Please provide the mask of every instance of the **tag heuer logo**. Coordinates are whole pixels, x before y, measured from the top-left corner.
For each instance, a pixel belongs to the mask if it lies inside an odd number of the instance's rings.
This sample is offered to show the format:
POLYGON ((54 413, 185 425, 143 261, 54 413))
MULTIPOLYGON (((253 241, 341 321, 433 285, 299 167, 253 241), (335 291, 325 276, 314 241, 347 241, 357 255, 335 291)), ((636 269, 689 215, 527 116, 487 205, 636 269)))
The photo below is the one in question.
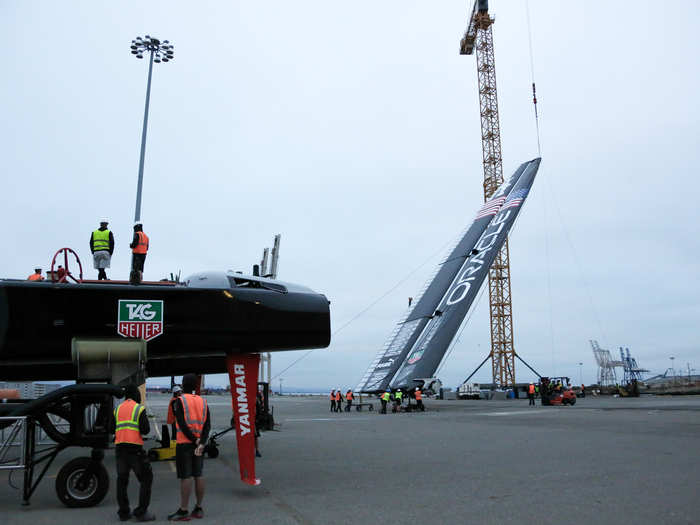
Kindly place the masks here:
POLYGON ((129 338, 136 338, 148 341, 162 334, 163 330, 163 300, 119 300, 118 309, 118 331, 119 335, 129 338))

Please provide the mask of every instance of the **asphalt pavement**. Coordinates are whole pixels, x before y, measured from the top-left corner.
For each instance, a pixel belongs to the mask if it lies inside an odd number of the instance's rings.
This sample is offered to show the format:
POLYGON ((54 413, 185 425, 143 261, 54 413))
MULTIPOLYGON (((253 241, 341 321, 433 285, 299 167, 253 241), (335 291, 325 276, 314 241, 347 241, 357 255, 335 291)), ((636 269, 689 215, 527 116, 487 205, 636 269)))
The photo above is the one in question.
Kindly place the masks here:
MULTIPOLYGON (((331 413, 325 397, 273 397, 276 431, 265 432, 260 440, 261 456, 256 467, 263 484, 255 488, 240 483, 236 455, 235 437, 230 433, 221 439, 221 456, 205 461, 206 494, 204 523, 336 525, 347 524, 503 524, 507 523, 570 524, 647 523, 700 524, 700 397, 584 398, 573 407, 529 407, 526 400, 490 401, 426 401, 427 412, 382 415, 375 411, 331 413)), ((9 485, 7 471, 0 472, 0 524, 68 524, 117 523, 113 450, 108 452, 105 463, 111 475, 110 493, 100 505, 86 509, 67 509, 57 499, 54 488, 56 471, 69 459, 87 452, 76 449, 62 453, 38 488, 29 507, 22 507, 20 493, 9 485)), ((155 477, 151 509, 161 522, 178 507, 178 486, 172 461, 153 463, 155 477)), ((213 396, 208 398, 215 430, 227 426, 230 416, 230 398, 213 396)), ((154 413, 164 415, 168 397, 152 397, 149 402, 154 413)), ((132 477, 129 496, 135 505, 138 485, 132 477)), ((11 482, 21 486, 21 472, 14 473, 11 482)))

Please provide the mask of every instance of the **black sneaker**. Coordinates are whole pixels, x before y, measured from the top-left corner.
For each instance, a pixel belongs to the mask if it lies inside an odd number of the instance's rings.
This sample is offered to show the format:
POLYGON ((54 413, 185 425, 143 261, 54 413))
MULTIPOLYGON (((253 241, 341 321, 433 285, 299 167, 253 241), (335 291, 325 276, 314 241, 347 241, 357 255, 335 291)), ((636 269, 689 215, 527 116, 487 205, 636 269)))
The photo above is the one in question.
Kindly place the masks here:
POLYGON ((190 518, 194 518, 199 519, 203 518, 204 515, 202 507, 198 505, 196 505, 190 514, 190 518))
POLYGON ((134 515, 134 519, 138 522, 142 522, 155 521, 156 518, 154 514, 150 512, 146 511, 145 513, 138 515, 134 515))
POLYGON ((118 514, 119 516, 119 520, 122 521, 128 521, 132 516, 130 512, 127 514, 118 514))
POLYGON ((175 513, 168 515, 168 521, 190 521, 190 516, 187 510, 178 509, 175 513))

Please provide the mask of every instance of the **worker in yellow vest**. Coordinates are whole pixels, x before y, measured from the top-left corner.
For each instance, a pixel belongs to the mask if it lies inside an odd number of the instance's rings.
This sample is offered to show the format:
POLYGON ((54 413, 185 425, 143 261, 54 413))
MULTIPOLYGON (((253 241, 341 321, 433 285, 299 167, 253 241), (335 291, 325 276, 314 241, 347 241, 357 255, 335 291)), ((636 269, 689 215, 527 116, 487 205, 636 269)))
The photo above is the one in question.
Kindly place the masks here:
POLYGON ((143 231, 143 226, 141 220, 135 222, 133 229, 134 229, 134 236, 129 248, 132 248, 132 270, 130 278, 130 282, 133 284, 137 284, 141 282, 143 273, 146 256, 149 248, 149 238, 143 231))
POLYGON ((380 398, 381 403, 382 407, 380 413, 385 414, 387 413, 387 404, 389 401, 391 397, 390 389, 386 389, 386 390, 382 395, 380 398))
POLYGON ((208 439, 211 424, 209 411, 206 401, 198 395, 194 394, 199 381, 195 374, 187 374, 183 376, 182 385, 183 394, 172 400, 171 404, 177 427, 176 464, 177 477, 180 481, 180 506, 176 512, 168 516, 169 521, 188 521, 192 518, 202 518, 204 515, 202 507, 205 486, 202 474, 204 447, 208 439), (192 478, 194 478, 196 504, 192 512, 188 512, 190 495, 192 491, 192 478))
POLYGON ((153 477, 152 469, 146 453, 143 448, 143 436, 150 432, 150 427, 144 405, 140 404, 141 398, 138 388, 134 384, 130 384, 125 387, 125 400, 114 410, 115 449, 117 469, 117 499, 119 507, 118 514, 121 521, 129 520, 132 516, 130 509, 127 490, 130 472, 133 470, 136 477, 140 483, 139 503, 133 512, 133 517, 138 521, 155 521, 155 514, 148 512, 148 506, 150 502, 153 477))
POLYGON ((417 410, 425 411, 425 408, 422 401, 422 392, 419 387, 416 387, 414 394, 414 396, 416 400, 417 406, 417 410))
POLYGON ((401 410, 402 400, 403 393, 401 389, 397 389, 397 390, 394 394, 394 405, 392 411, 394 413, 401 410))
POLYGON ((98 280, 108 280, 105 269, 110 267, 111 259, 114 249, 114 239, 113 234, 108 228, 108 223, 107 219, 101 219, 99 228, 92 232, 90 240, 90 248, 93 255, 93 264, 95 269, 98 269, 98 280))

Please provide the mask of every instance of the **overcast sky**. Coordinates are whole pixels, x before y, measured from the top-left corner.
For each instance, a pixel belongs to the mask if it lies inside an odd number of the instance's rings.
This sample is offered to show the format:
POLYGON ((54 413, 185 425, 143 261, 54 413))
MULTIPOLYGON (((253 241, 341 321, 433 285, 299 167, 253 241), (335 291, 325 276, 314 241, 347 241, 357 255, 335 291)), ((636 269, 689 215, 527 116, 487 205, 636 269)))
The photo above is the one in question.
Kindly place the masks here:
MULTIPOLYGON (((458 55, 472 0, 411 1, 121 2, 0 1, 0 105, 2 277, 25 278, 37 264, 47 269, 54 251, 66 245, 77 251, 90 278, 95 278, 87 240, 102 216, 108 217, 117 242, 109 277, 127 279, 148 63, 129 54, 131 39, 148 34, 175 43, 175 61, 154 66, 141 218, 152 241, 144 277, 155 280, 182 269, 183 275, 206 269, 250 270, 277 233, 282 233, 279 278, 309 286, 330 298, 334 335, 330 348, 315 351, 283 374, 284 386, 353 388, 440 258, 441 251, 473 218, 483 199, 480 128, 475 58, 458 55), (387 293, 385 297, 346 327, 346 323, 387 293)), ((672 363, 699 368, 698 205, 687 198, 698 194, 700 112, 698 103, 700 3, 675 1, 670 10, 657 1, 529 1, 541 127, 542 169, 510 239, 515 350, 543 375, 568 375, 591 384, 597 375, 589 338, 612 350, 625 345, 644 367, 661 374, 672 363)), ((492 0, 504 171, 507 177, 519 164, 537 156, 525 1, 492 0)), ((447 386, 457 386, 490 350, 487 291, 438 374, 447 386)), ((273 376, 301 356, 302 352, 273 354, 273 376)), ((517 364, 518 382, 535 377, 517 364)), ((487 365, 472 380, 491 381, 487 365)))

